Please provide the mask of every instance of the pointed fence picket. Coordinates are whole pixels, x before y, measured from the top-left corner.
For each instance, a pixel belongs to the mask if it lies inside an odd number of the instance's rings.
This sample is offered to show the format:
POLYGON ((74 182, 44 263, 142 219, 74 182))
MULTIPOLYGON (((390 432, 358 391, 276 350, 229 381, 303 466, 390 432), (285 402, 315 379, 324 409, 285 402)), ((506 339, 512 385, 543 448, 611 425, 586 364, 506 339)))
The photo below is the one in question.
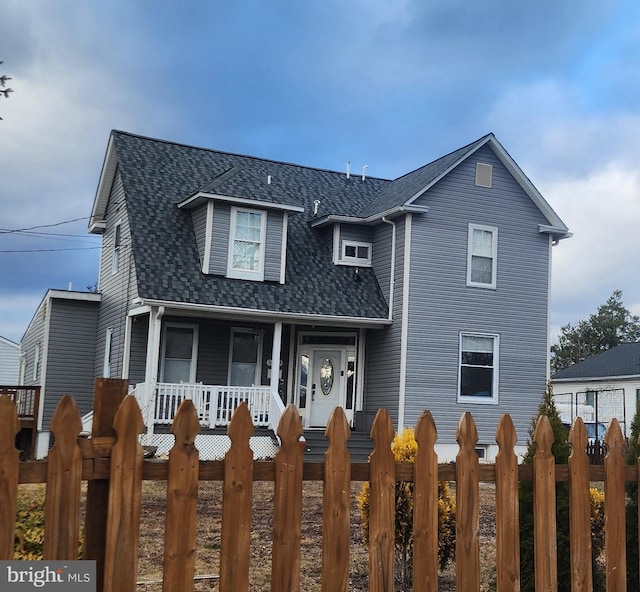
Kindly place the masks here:
POLYGON ((135 398, 126 395, 126 382, 102 379, 96 383, 93 437, 80 439, 80 417, 72 398, 62 398, 51 425, 56 440, 46 462, 21 462, 13 442, 19 428, 15 405, 9 398, 0 394, 0 559, 11 559, 13 552, 17 491, 20 483, 46 483, 45 556, 52 559, 77 559, 80 530, 80 483, 88 481, 83 557, 98 561, 98 592, 133 592, 136 588, 142 481, 167 480, 163 590, 175 592, 193 592, 197 545, 195 527, 198 483, 203 480, 223 480, 222 522, 219 589, 223 592, 249 591, 252 487, 255 480, 274 481, 271 590, 300 590, 301 519, 303 479, 324 481, 321 591, 347 592, 349 579, 350 492, 353 481, 370 481, 369 591, 390 592, 394 589, 395 485, 397 481, 414 481, 414 592, 437 591, 438 563, 437 529, 439 481, 455 481, 457 507, 456 526, 456 568, 457 590, 479 590, 479 484, 483 481, 496 482, 496 591, 515 592, 520 589, 518 510, 518 486, 521 481, 533 481, 536 590, 557 590, 555 488, 557 481, 569 481, 572 590, 591 591, 591 534, 589 524, 589 484, 594 481, 604 481, 607 590, 624 590, 626 585, 624 483, 638 480, 638 466, 624 466, 622 433, 616 420, 611 422, 605 440, 607 451, 604 468, 590 465, 586 454, 587 438, 584 425, 577 419, 569 435, 573 450, 567 466, 556 466, 551 450, 553 435, 548 418, 539 418, 533 437, 537 448, 532 467, 518 464, 514 451, 516 433, 509 415, 501 418, 496 434, 499 451, 494 465, 480 464, 475 450, 477 431, 471 414, 463 414, 456 433, 460 448, 455 465, 438 464, 435 448, 437 432, 431 413, 423 412, 416 428, 418 451, 414 463, 396 463, 391 448, 393 429, 388 412, 379 410, 370 433, 375 446, 369 463, 351 463, 346 444, 350 432, 342 409, 333 411, 325 433, 330 444, 323 463, 304 462, 301 420, 295 407, 287 408, 277 429, 282 445, 274 461, 254 461, 249 443, 254 428, 246 405, 239 406, 228 428, 232 446, 223 461, 200 461, 194 440, 199 430, 197 414, 190 401, 183 402, 171 427, 176 442, 167 460, 144 460, 140 440, 143 423, 135 398))

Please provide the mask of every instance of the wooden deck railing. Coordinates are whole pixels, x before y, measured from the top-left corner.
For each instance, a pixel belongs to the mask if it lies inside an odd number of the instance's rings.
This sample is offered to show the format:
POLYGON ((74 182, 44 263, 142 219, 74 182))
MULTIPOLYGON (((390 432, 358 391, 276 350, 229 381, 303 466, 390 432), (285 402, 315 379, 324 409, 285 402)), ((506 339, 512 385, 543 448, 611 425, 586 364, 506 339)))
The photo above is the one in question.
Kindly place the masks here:
POLYGON ((271 590, 298 592, 300 579, 302 480, 321 480, 324 484, 321 586, 323 591, 346 592, 349 576, 350 484, 354 481, 370 481, 369 588, 372 592, 394 591, 395 481, 414 481, 414 592, 437 590, 437 558, 438 481, 456 481, 456 566, 457 590, 480 591, 479 538, 479 483, 485 481, 495 482, 497 592, 520 590, 518 481, 533 481, 534 502, 536 590, 556 591, 555 482, 569 481, 571 516, 572 585, 574 590, 589 591, 592 585, 588 576, 591 563, 591 529, 588 514, 590 481, 604 481, 607 590, 626 590, 624 482, 638 480, 638 467, 624 465, 621 447, 623 441, 619 425, 613 420, 606 435, 607 455, 603 466, 590 466, 585 450, 588 437, 579 419, 571 434, 573 450, 567 466, 556 466, 550 449, 554 437, 547 417, 540 418, 533 436, 538 448, 532 466, 518 465, 514 449, 517 436, 509 415, 503 416, 495 433, 499 449, 495 464, 480 464, 475 448, 478 438, 473 417, 466 412, 461 418, 457 434, 459 452, 455 464, 438 464, 435 449, 437 429, 429 412, 423 412, 416 428, 418 452, 414 463, 395 463, 391 448, 393 429, 388 412, 379 410, 370 433, 375 447, 368 463, 351 463, 346 446, 350 431, 342 409, 335 408, 326 431, 329 445, 324 462, 306 463, 298 440, 303 431, 297 409, 288 406, 277 429, 282 445, 274 461, 254 461, 248 443, 254 428, 246 404, 240 405, 227 429, 232 443, 224 461, 200 461, 194 442, 200 424, 192 401, 183 401, 171 427, 177 441, 167 460, 144 460, 139 440, 144 422, 134 396, 126 396, 126 381, 99 380, 96 385, 93 437, 80 439, 81 423, 74 401, 67 396, 60 402, 51 426, 56 442, 46 462, 20 462, 12 441, 18 425, 13 402, 0 396, 0 559, 12 558, 18 483, 47 482, 47 496, 44 555, 46 559, 77 559, 82 479, 88 481, 84 558, 98 561, 98 589, 107 592, 133 592, 136 587, 142 480, 167 480, 167 495, 163 584, 165 592, 193 591, 197 541, 195 531, 198 481, 219 479, 223 484, 219 591, 248 592, 251 530, 252 485, 255 480, 274 481, 271 590))

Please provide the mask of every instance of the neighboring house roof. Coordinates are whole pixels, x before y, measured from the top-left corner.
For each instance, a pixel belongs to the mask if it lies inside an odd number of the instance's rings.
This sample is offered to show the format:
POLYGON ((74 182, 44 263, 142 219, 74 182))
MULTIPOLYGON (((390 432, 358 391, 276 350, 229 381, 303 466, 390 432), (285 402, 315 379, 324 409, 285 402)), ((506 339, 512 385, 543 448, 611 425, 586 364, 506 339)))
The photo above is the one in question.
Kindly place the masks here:
POLYGON ((139 296, 148 301, 182 302, 204 306, 361 319, 384 320, 388 315, 387 304, 371 268, 362 268, 358 280, 354 281, 353 267, 332 265, 331 238, 322 228, 323 220, 346 221, 357 224, 380 223, 382 217, 401 211, 428 212, 428 206, 415 206, 412 202, 481 146, 489 145, 542 212, 548 222, 540 231, 551 232, 556 239, 570 235, 566 227, 491 134, 394 181, 342 173, 188 146, 114 131, 111 136, 89 225, 92 232, 104 232, 107 205, 113 181, 119 172, 125 192, 139 296), (250 200, 259 206, 290 211, 285 284, 232 279, 202 273, 188 209, 210 198, 238 201, 250 200), (317 202, 317 217, 313 214, 317 202))
POLYGON ((589 358, 558 372, 552 376, 552 380, 571 380, 621 378, 640 376, 640 342, 634 343, 625 343, 589 358))
POLYGON ((6 345, 14 348, 19 351, 20 345, 16 343, 9 339, 2 336, 0 336, 0 343, 2 343, 6 345))

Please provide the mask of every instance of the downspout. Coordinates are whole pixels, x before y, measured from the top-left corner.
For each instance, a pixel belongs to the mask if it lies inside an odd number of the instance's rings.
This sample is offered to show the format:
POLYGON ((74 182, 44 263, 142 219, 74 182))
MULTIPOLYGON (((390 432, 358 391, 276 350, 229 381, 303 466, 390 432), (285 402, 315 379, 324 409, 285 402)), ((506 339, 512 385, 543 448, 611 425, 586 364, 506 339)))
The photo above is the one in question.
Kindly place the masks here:
POLYGON ((393 321, 394 290, 395 292, 395 272, 396 250, 396 223, 383 216, 382 221, 392 226, 392 242, 391 253, 390 276, 390 281, 389 308, 388 319, 393 321))

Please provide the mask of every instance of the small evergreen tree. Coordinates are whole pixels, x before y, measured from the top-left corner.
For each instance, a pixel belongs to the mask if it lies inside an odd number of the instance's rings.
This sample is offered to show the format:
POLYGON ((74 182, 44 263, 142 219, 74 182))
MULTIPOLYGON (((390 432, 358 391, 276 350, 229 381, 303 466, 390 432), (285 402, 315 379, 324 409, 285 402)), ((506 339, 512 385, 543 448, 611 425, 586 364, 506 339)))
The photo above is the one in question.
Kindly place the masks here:
MULTIPOLYGON (((403 589, 410 585, 413 561, 413 511, 414 505, 413 482, 396 482, 395 497, 395 535, 396 557, 400 579, 403 589)), ((455 501, 447 482, 440 482, 438 486, 438 554, 440 569, 444 569, 448 563, 455 555, 455 501)), ((414 462, 417 451, 414 428, 407 428, 400 434, 396 434, 392 443, 392 449, 396 462, 414 462)), ((363 539, 368 546, 369 524, 370 494, 370 485, 366 481, 357 497, 362 521, 363 539)))
MULTIPOLYGON (((520 509, 520 536, 521 592, 535 592, 534 533, 534 516, 533 483, 522 481, 519 485, 520 509)), ((526 453, 523 459, 523 464, 533 464, 537 446, 532 440, 539 416, 548 416, 553 432, 554 440, 551 450, 557 464, 567 464, 571 449, 567 439, 568 433, 562 422, 554 402, 552 386, 549 382, 538 409, 538 416, 532 419, 526 453)), ((557 482, 556 487, 557 572, 558 576, 558 592, 571 592, 570 538, 569 519, 569 485, 565 482, 557 482)), ((596 529, 592 544, 593 558, 594 592, 604 591, 604 575, 599 563, 595 560, 602 552, 604 544, 603 530, 604 526, 603 517, 604 497, 596 490, 591 490, 591 501, 592 530, 596 529)))
MULTIPOLYGON (((631 591, 634 590, 640 590, 638 534, 638 487, 637 482, 631 481, 626 483, 626 551, 627 573, 627 589, 631 591)), ((631 433, 629 443, 629 449, 626 456, 626 462, 630 465, 636 465, 640 456, 640 445, 639 441, 640 431, 640 413, 636 410, 631 426, 631 433)))

